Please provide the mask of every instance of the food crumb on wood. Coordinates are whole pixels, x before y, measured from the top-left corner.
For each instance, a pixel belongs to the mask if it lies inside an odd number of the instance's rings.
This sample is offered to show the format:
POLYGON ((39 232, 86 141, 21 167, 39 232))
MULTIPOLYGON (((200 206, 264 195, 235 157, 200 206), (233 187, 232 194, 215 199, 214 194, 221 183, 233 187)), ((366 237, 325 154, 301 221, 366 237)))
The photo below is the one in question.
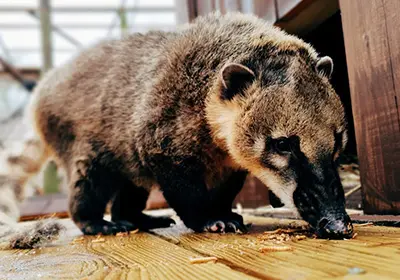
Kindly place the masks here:
POLYGON ((215 262, 219 259, 216 257, 194 257, 196 258, 190 257, 192 258, 189 258, 190 263, 193 264, 198 264, 212 262, 216 263, 215 262))
POLYGON ((118 237, 125 237, 129 235, 128 232, 120 232, 115 235, 118 237))
POLYGON ((105 239, 101 237, 97 237, 97 238, 92 240, 91 242, 94 243, 101 243, 105 242, 105 239))
POLYGON ((129 234, 135 234, 139 232, 139 229, 135 229, 135 230, 129 232, 129 234))
POLYGON ((356 227, 362 227, 371 226, 375 225, 371 222, 366 222, 368 223, 359 224, 355 224, 356 227))
POLYGON ((354 233, 352 237, 352 239, 356 238, 356 237, 358 234, 359 233, 354 233))
POLYGON ((283 234, 281 233, 287 234, 299 232, 303 232, 306 230, 302 229, 286 229, 278 228, 278 229, 271 231, 265 231, 264 234, 283 234))
POLYGON ((259 251, 263 253, 270 252, 290 251, 294 250, 293 249, 293 247, 289 246, 278 246, 272 245, 270 246, 264 246, 259 249, 259 251))
POLYGON ((85 239, 84 236, 79 236, 81 237, 77 237, 73 239, 72 244, 83 243, 85 239))
POLYGON ((295 240, 297 240, 298 241, 307 239, 307 236, 305 235, 298 235, 294 236, 295 240))
POLYGON ((355 275, 363 274, 367 272, 364 269, 356 267, 352 267, 354 268, 349 268, 348 270, 348 274, 355 275))
POLYGON ((307 239, 307 238, 309 234, 307 230, 301 229, 282 229, 280 228, 273 231, 267 231, 262 234, 262 235, 258 236, 258 239, 262 241, 274 241, 278 243, 290 241, 298 241, 307 239))

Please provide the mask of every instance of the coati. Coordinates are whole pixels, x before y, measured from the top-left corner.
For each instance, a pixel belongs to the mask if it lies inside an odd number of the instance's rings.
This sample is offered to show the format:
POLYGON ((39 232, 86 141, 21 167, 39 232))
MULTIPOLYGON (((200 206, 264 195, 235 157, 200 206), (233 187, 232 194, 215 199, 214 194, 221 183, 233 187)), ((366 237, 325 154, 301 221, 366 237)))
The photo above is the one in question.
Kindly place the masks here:
POLYGON ((346 143, 346 122, 342 104, 328 81, 334 66, 330 57, 320 57, 310 45, 253 16, 234 13, 223 15, 215 13, 198 19, 175 32, 153 32, 131 35, 125 38, 101 43, 83 52, 68 64, 49 72, 36 87, 31 105, 35 127, 45 146, 46 156, 53 156, 66 168, 71 192, 69 206, 71 217, 84 234, 111 234, 137 227, 144 230, 168 226, 174 221, 165 217, 151 217, 142 213, 151 186, 155 184, 160 186, 167 201, 187 226, 195 231, 227 232, 246 231, 242 217, 230 211, 232 202, 242 186, 248 171, 258 177, 289 207, 295 207, 303 219, 310 223, 321 237, 339 238, 352 236, 352 224, 345 210, 343 189, 338 174, 335 162, 346 143), (112 200, 112 223, 102 220, 106 204, 112 200))

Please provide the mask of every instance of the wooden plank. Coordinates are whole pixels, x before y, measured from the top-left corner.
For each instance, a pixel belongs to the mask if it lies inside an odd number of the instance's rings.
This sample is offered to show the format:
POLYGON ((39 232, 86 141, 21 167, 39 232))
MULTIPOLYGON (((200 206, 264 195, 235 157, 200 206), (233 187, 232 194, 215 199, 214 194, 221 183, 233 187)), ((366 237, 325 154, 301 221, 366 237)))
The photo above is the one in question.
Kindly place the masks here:
POLYGON ((357 144, 363 193, 364 211, 371 214, 398 214, 400 210, 400 175, 398 171, 400 166, 400 119, 399 115, 400 89, 400 32, 400 21, 397 16, 400 11, 399 1, 395 0, 382 1, 374 0, 368 1, 356 0, 352 1, 340 0, 347 60, 357 144))
POLYGON ((327 19, 336 13, 339 9, 338 0, 309 0, 295 1, 291 3, 299 2, 291 9, 288 8, 292 5, 282 6, 281 1, 280 0, 276 2, 281 6, 281 12, 278 5, 278 12, 279 17, 277 20, 276 25, 282 28, 288 32, 299 35, 303 35, 311 31, 327 19))
POLYGON ((0 279, 59 279, 63 278, 68 279, 109 279, 240 279, 256 279, 241 272, 236 271, 221 263, 191 264, 189 260, 193 257, 202 257, 202 255, 187 250, 148 233, 142 233, 132 234, 126 237, 109 236, 104 238, 104 242, 91 242, 98 237, 86 236, 80 243, 68 244, 71 240, 79 234, 69 219, 63 222, 69 227, 68 235, 62 243, 55 247, 40 248, 31 250, 0 251, 0 279))
MULTIPOLYGON (((305 226, 305 222, 286 219, 274 219, 245 215, 246 222, 250 222, 254 225, 248 235, 224 234, 194 234, 181 224, 171 228, 154 230, 158 236, 147 233, 138 233, 123 237, 117 236, 104 237, 103 242, 93 242, 97 237, 85 237, 79 242, 70 243, 76 238, 82 235, 69 219, 60 221, 69 229, 62 240, 50 247, 27 250, 18 250, 0 251, 0 279, 60 279, 227 279, 306 279, 398 279, 398 255, 400 251, 400 228, 355 225, 355 230, 358 234, 355 239, 342 241, 309 239, 298 241, 290 241, 283 243, 292 247, 292 251, 262 253, 259 249, 267 244, 281 245, 271 242, 261 241, 259 238, 263 231, 276 228, 297 227, 305 226), (203 257, 205 256, 219 257, 217 263, 190 264, 189 257, 203 257), (358 275, 350 275, 348 269, 355 267, 363 269, 365 273, 358 275)), ((159 211, 152 211, 147 213, 164 214, 159 211)))
POLYGON ((308 1, 300 0, 278 0, 280 1, 276 1, 278 14, 278 18, 281 18, 287 15, 288 13, 296 8, 296 6, 300 4, 300 2, 302 2, 304 3, 308 1))
POLYGON ((396 228, 355 226, 358 234, 355 239, 338 241, 310 239, 294 242, 287 242, 293 249, 293 251, 261 253, 259 250, 263 245, 258 238, 264 229, 279 226, 287 226, 292 223, 303 223, 298 221, 280 220, 266 218, 246 216, 246 221, 256 223, 250 234, 240 236, 229 234, 222 235, 210 234, 187 234, 184 230, 177 228, 161 229, 156 231, 160 236, 183 247, 205 255, 216 256, 231 267, 263 279, 291 279, 295 274, 297 279, 383 279, 396 279, 398 275, 398 262, 396 257, 400 248, 400 229, 396 228), (362 275, 349 275, 348 270, 353 267, 362 268, 366 273, 362 275))
POLYGON ((68 195, 59 193, 61 194, 55 194, 45 195, 30 197, 23 201, 20 207, 21 213, 20 221, 27 221, 35 219, 42 217, 51 216, 55 216, 60 218, 64 218, 68 217, 68 195))
POLYGON ((234 208, 239 202, 243 207, 254 208, 264 206, 269 204, 268 192, 268 188, 260 181, 252 175, 248 175, 242 189, 236 197, 234 201, 233 206, 234 208))

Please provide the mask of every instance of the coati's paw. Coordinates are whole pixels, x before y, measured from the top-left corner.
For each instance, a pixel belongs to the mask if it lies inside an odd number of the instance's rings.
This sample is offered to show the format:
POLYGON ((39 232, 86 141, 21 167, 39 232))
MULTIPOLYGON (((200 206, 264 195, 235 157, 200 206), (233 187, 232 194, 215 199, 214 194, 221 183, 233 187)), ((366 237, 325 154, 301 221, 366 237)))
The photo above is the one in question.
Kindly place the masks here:
POLYGON ((240 215, 233 213, 232 213, 231 217, 228 218, 218 219, 208 221, 204 228, 204 231, 214 233, 246 233, 248 232, 248 228, 244 225, 243 220, 243 219, 240 215))
POLYGON ((172 224, 176 224, 174 220, 168 217, 164 216, 154 217, 156 216, 150 216, 143 214, 138 222, 138 227, 142 230, 148 230, 158 228, 164 228, 172 226, 170 225, 172 224))
POLYGON ((136 227, 132 224, 126 221, 122 221, 110 222, 103 220, 99 221, 91 221, 78 223, 78 226, 85 235, 98 235, 96 234, 108 235, 115 234, 119 232, 127 232, 136 229, 136 227))

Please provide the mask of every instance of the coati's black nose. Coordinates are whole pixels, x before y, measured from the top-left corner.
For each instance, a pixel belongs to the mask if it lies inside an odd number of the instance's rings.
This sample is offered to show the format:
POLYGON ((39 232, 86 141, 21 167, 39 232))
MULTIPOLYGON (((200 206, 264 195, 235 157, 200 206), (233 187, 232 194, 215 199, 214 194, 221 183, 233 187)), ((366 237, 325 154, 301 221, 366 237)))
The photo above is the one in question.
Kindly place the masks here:
POLYGON ((347 238, 351 238, 353 235, 353 227, 349 216, 346 214, 338 217, 332 216, 322 218, 319 222, 318 227, 317 234, 319 238, 340 239, 347 238))

